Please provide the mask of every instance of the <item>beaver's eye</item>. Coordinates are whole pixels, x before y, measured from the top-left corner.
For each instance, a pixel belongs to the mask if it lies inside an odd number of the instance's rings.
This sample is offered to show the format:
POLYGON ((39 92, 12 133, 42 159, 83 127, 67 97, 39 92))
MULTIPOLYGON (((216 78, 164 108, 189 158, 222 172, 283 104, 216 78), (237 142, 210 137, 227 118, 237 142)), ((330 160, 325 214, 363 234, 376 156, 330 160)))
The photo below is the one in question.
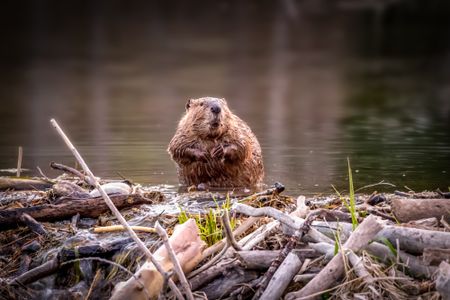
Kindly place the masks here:
POLYGON ((204 103, 202 102, 201 101, 200 106, 203 106, 204 103))

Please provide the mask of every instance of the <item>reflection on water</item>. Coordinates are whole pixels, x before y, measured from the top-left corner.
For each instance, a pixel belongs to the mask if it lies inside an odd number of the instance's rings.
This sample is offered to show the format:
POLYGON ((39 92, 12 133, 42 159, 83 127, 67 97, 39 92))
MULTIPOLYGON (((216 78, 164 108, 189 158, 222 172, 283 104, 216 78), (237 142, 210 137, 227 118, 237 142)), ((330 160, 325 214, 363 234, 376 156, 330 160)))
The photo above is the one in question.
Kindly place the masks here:
POLYGON ((181 1, 177 5, 147 3, 134 7, 120 1, 77 3, 68 4, 55 1, 34 2, 25 8, 11 8, 3 17, 11 27, 1 49, 0 100, 1 129, 0 168, 14 167, 18 145, 24 146, 24 168, 39 166, 50 175, 55 175, 47 166, 51 160, 73 165, 73 158, 50 126, 49 119, 55 116, 96 174, 109 177, 122 175, 135 181, 148 184, 177 184, 175 169, 166 152, 166 147, 174 131, 188 98, 208 95, 227 98, 231 108, 253 128, 263 148, 268 183, 282 181, 291 193, 329 191, 331 183, 343 189, 346 181, 346 156, 350 157, 357 187, 385 179, 401 188, 405 185, 414 189, 446 189, 450 184, 450 90, 449 9, 444 2, 392 1, 365 2, 347 0, 327 4, 323 1, 308 1, 250 4, 243 1, 188 4, 181 1))

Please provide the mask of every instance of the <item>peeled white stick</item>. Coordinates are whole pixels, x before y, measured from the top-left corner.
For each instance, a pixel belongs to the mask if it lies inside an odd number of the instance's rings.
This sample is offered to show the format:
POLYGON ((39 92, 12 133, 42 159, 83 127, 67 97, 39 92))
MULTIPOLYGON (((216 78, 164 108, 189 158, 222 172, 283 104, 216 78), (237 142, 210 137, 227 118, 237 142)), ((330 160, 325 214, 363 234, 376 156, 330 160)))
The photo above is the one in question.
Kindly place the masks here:
POLYGON ((167 233, 164 228, 160 225, 158 221, 157 221, 155 225, 155 228, 157 232, 163 241, 164 245, 166 248, 168 254, 172 262, 177 275, 180 282, 188 299, 190 300, 194 300, 194 297, 191 290, 181 266, 179 261, 169 241, 169 239, 167 233))
MULTIPOLYGON (((153 263, 158 271, 159 271, 164 277, 165 273, 161 266, 149 250, 136 234, 120 213, 104 190, 99 183, 96 178, 87 165, 84 160, 68 138, 55 120, 51 118, 50 122, 64 141, 75 157, 82 168, 92 181, 97 189, 98 190, 108 206, 120 223, 124 226, 138 246, 145 254, 149 260, 153 263)), ((182 300, 183 297, 174 282, 169 277, 169 284, 170 288, 174 291, 178 299, 182 300)))

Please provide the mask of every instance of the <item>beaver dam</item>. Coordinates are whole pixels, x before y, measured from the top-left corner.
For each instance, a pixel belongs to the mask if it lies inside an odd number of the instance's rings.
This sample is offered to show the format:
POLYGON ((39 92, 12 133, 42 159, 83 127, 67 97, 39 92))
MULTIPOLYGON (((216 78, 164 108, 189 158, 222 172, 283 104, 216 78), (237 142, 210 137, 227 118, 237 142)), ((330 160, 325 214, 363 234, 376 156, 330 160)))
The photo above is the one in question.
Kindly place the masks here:
POLYGON ((349 165, 349 192, 309 197, 289 194, 280 183, 259 192, 214 191, 189 191, 177 193, 163 187, 143 187, 126 180, 108 180, 94 177, 70 142, 69 147, 79 161, 84 171, 55 163, 51 167, 62 172, 59 177, 50 179, 43 174, 38 178, 0 177, 0 299, 298 299, 450 299, 450 194, 438 191, 417 193, 396 191, 390 195, 375 192, 376 185, 365 187, 371 194, 355 194, 349 165))
POLYGON ((172 245, 186 276, 189 289, 185 289, 176 277, 172 277, 183 298, 222 299, 296 299, 324 295, 329 298, 364 299, 436 299, 449 294, 450 281, 450 235, 448 194, 434 192, 354 195, 356 216, 345 203, 348 197, 335 195, 310 198, 285 196, 282 185, 245 197, 208 192, 193 192, 175 195, 166 193, 163 189, 144 188, 127 182, 101 180, 111 199, 140 238, 163 267, 165 273, 161 276, 147 260, 145 254, 122 228, 92 184, 82 172, 54 163, 53 167, 66 171, 56 179, 41 178, 29 179, 2 178, 0 222, 1 299, 94 299, 123 298, 143 299, 161 297, 178 298, 166 280, 175 273, 172 263, 155 228, 156 221, 169 234, 172 245))

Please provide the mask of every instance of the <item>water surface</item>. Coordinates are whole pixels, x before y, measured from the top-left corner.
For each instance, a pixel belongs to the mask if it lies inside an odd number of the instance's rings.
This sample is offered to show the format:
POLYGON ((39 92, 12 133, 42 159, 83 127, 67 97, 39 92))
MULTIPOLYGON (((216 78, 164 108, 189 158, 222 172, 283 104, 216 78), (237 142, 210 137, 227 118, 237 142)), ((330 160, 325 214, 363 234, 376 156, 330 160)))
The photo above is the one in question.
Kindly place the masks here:
POLYGON ((351 159, 356 187, 387 180, 401 189, 405 186, 417 190, 450 187, 450 11, 445 2, 431 1, 424 4, 420 1, 380 2, 376 5, 359 5, 357 1, 336 1, 333 5, 312 1, 251 4, 231 1, 197 4, 128 3, 119 1, 60 3, 56 1, 36 1, 22 7, 12 7, 2 13, 6 31, 0 52, 0 121, 0 168, 15 167, 18 145, 24 146, 24 167, 34 170, 38 165, 50 176, 57 175, 47 165, 52 161, 73 165, 75 160, 50 125, 49 119, 54 117, 68 134, 96 175, 110 177, 124 176, 140 183, 177 185, 176 170, 165 149, 183 112, 186 99, 207 96, 225 97, 233 111, 249 123, 262 144, 266 173, 266 183, 283 182, 291 194, 328 192, 332 183, 340 189, 346 189, 346 157, 351 159))

